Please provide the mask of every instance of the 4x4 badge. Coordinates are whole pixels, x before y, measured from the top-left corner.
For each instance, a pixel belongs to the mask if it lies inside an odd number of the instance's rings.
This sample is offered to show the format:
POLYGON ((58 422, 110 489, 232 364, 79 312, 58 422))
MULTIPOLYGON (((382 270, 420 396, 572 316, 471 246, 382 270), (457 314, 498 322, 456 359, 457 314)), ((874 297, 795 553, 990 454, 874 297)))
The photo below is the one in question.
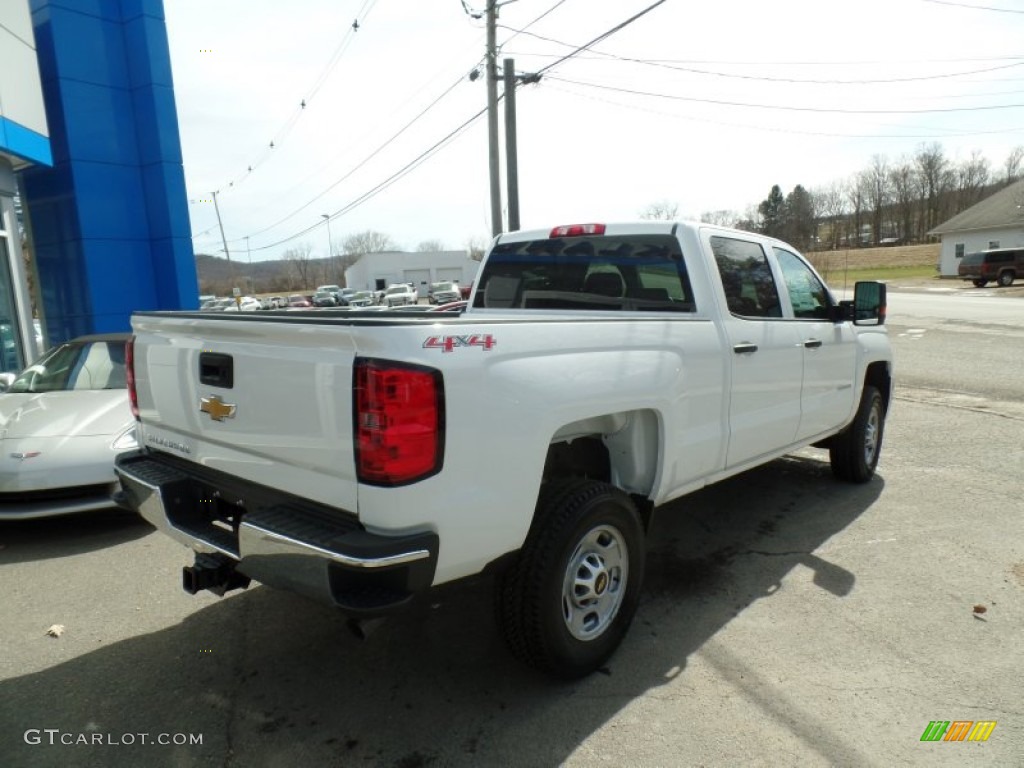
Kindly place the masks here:
POLYGON ((209 414, 212 420, 218 421, 222 421, 226 418, 234 418, 236 411, 236 405, 223 402, 219 396, 215 396, 201 398, 200 405, 200 411, 209 414))

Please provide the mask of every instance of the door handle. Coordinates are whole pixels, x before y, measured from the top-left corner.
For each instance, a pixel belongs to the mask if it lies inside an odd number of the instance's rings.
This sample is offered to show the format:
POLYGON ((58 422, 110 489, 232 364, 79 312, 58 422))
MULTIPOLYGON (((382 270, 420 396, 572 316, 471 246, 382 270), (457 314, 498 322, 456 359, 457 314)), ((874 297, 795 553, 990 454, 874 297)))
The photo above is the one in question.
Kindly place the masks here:
POLYGON ((804 341, 803 346, 806 348, 820 348, 823 344, 822 340, 818 339, 809 339, 804 341))
POLYGON ((758 351, 758 345, 748 342, 741 342, 733 346, 734 353, 739 354, 748 354, 758 351))

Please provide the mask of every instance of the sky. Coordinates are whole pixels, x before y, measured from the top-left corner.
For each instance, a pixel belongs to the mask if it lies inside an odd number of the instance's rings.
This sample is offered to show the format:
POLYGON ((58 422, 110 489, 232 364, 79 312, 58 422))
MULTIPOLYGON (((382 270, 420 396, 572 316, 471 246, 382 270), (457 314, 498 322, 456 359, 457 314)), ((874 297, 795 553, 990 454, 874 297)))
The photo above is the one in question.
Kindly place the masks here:
MULTIPOLYGON (((880 156, 893 164, 936 142, 954 164, 981 152, 997 176, 1013 148, 1024 144, 1024 2, 1013 0, 863 0, 855 3, 815 0, 617 0, 514 0, 500 3, 497 34, 499 68, 510 57, 518 74, 542 72, 541 80, 516 88, 520 219, 524 230, 585 221, 635 221, 652 205, 674 206, 681 219, 723 209, 742 213, 765 198, 776 183, 787 193, 798 184, 812 190, 848 180, 880 156)), ((348 236, 370 231, 386 234, 401 251, 433 241, 452 251, 491 240, 485 77, 482 69, 486 49, 485 0, 252 0, 164 0, 194 250, 224 256, 213 200, 214 191, 232 260, 282 259, 289 249, 308 248, 313 258, 327 256, 329 237, 337 253, 348 236)), ((502 162, 501 189, 505 201, 506 170, 502 162)))

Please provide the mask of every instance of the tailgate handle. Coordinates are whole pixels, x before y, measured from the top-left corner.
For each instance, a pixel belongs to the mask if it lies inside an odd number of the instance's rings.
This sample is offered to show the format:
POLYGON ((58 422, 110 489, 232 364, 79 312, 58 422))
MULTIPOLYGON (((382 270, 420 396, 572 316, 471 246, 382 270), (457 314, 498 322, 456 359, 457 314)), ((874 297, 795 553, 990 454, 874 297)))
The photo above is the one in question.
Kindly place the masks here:
POLYGON ((233 360, 231 356, 226 354, 209 352, 201 352, 199 360, 199 379, 202 384, 231 389, 233 385, 233 360))

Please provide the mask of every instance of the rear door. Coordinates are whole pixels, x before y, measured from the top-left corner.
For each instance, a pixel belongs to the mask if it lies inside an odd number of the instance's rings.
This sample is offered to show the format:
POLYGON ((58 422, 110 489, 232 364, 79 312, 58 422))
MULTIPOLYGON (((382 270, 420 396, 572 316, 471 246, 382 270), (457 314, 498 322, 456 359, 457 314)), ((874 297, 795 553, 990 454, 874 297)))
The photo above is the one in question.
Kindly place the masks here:
POLYGON ((705 246, 713 254, 718 270, 720 295, 719 300, 723 306, 731 369, 727 468, 737 466, 772 452, 795 441, 800 418, 803 356, 796 327, 783 318, 781 296, 766 253, 760 242, 743 238, 733 233, 727 236, 705 231, 705 246))

